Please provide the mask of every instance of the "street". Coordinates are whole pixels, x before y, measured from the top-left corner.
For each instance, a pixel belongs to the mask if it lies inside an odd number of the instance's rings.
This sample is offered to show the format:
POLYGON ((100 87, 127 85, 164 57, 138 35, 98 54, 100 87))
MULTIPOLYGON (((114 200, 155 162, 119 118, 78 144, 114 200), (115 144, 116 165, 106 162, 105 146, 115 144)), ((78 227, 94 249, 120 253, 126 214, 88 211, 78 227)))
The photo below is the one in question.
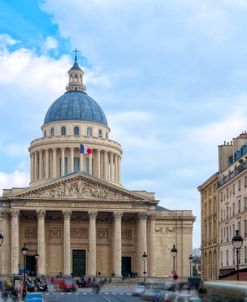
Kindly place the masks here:
POLYGON ((96 302, 100 302, 104 301, 111 302, 126 302, 124 301, 138 302, 142 301, 141 299, 137 297, 133 297, 131 293, 131 289, 127 287, 119 287, 111 286, 109 287, 103 287, 99 294, 93 293, 92 289, 80 289, 73 293, 69 292, 58 292, 48 293, 44 295, 45 299, 45 301, 50 302, 61 302, 66 301, 75 302, 84 301, 91 302, 89 301, 96 302))

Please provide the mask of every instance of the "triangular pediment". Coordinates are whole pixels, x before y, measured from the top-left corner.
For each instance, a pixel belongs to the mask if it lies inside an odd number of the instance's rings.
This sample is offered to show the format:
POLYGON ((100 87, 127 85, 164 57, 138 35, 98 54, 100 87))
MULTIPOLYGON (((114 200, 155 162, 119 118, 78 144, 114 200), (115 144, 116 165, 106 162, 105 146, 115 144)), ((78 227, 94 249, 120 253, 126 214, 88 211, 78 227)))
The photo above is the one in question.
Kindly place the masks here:
POLYGON ((30 187, 24 192, 19 193, 11 197, 17 199, 36 199, 55 200, 68 199, 91 200, 132 201, 137 201, 148 202, 148 200, 143 197, 133 193, 119 186, 113 185, 105 181, 78 173, 78 174, 71 176, 64 177, 60 179, 41 185, 37 187, 30 187))

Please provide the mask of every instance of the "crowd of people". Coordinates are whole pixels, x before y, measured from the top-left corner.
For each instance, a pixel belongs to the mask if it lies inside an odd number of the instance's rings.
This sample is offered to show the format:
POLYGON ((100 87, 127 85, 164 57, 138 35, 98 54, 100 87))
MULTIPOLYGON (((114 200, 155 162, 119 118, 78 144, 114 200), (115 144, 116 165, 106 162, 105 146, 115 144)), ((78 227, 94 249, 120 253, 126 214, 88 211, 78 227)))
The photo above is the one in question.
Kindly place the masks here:
POLYGON ((10 297, 13 302, 17 301, 21 301, 21 300, 25 295, 26 291, 31 292, 43 291, 47 291, 48 287, 45 279, 43 278, 39 278, 37 277, 33 279, 28 278, 27 277, 25 287, 24 285, 24 281, 23 279, 16 276, 15 277, 7 279, 7 280, 0 281, 1 296, 2 296, 3 301, 7 301, 10 297))

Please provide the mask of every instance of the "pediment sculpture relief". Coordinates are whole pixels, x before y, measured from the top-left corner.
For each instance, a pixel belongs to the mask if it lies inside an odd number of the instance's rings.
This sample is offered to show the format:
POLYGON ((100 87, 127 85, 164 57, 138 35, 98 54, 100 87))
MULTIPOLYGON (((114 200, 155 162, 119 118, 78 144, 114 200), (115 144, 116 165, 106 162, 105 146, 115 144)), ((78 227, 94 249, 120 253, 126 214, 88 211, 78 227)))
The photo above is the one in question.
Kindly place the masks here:
POLYGON ((88 182, 81 179, 72 181, 58 183, 49 188, 43 189, 42 188, 37 190, 19 195, 20 197, 37 198, 62 198, 66 197, 75 198, 86 198, 109 199, 120 199, 124 200, 139 199, 134 197, 136 196, 131 196, 127 193, 108 188, 100 184, 88 182))

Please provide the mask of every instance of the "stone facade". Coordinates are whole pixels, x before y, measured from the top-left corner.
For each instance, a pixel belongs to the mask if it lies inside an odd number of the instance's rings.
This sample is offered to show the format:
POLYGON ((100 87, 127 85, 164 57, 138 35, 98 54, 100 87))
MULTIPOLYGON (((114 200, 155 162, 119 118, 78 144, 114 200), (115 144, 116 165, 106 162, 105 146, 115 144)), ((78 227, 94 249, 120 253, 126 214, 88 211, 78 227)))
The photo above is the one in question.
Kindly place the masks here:
POLYGON ((214 280, 218 278, 218 257, 219 253, 218 230, 218 195, 217 191, 218 173, 212 175, 212 176, 200 186, 197 188, 200 192, 201 196, 201 276, 202 280, 214 280))
MULTIPOLYGON (((144 191, 130 191, 121 186, 121 160, 122 152, 120 144, 108 138, 110 130, 103 116, 103 122, 78 118, 78 101, 88 110, 91 111, 83 82, 83 72, 76 62, 70 71, 66 97, 77 96, 76 104, 68 114, 75 112, 75 117, 45 122, 42 128, 43 137, 32 141, 30 147, 30 186, 26 188, 3 189, 0 229, 5 238, 1 250, 1 273, 5 275, 18 273, 25 263, 20 250, 25 243, 28 248, 26 263, 27 268, 45 275, 57 275, 60 271, 65 275, 86 276, 96 276, 99 272, 103 276, 119 276, 131 272, 143 277, 144 267, 142 253, 147 252, 147 276, 165 277, 171 275, 172 265, 170 250, 175 243, 178 250, 176 269, 179 276, 189 276, 189 264, 188 257, 192 251, 192 232, 194 217, 191 211, 173 211, 159 207, 154 194, 144 191), (81 154, 80 143, 90 149, 90 154, 81 154), (36 251, 39 255, 37 260, 33 259, 36 251)), ((90 116, 99 116, 101 109, 94 104, 95 109, 90 116)), ((64 110, 65 102, 57 110, 64 110)))
POLYGON ((236 270, 236 252, 233 247, 232 240, 238 229, 243 239, 243 244, 240 253, 239 269, 246 268, 247 264, 247 154, 247 134, 245 131, 229 143, 224 142, 224 144, 218 147, 219 162, 219 171, 198 187, 201 194, 201 208, 202 218, 201 222, 202 234, 202 243, 201 247, 202 251, 202 276, 204 280, 208 280, 216 278, 222 278, 232 273, 236 270), (215 275, 215 266, 217 262, 217 275, 215 275), (218 238, 217 242, 214 238, 218 238), (214 257, 217 253, 217 258, 214 257))

